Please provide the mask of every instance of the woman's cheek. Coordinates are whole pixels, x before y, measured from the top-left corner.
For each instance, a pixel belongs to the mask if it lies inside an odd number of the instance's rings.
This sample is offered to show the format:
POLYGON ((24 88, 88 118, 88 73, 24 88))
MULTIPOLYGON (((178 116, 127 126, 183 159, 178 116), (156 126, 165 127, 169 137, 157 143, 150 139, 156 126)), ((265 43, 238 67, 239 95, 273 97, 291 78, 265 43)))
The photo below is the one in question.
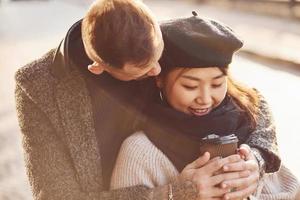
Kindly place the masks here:
POLYGON ((184 91, 179 94, 181 96, 179 97, 182 105, 186 107, 190 107, 193 103, 193 102, 196 98, 197 96, 196 92, 190 91, 184 91))

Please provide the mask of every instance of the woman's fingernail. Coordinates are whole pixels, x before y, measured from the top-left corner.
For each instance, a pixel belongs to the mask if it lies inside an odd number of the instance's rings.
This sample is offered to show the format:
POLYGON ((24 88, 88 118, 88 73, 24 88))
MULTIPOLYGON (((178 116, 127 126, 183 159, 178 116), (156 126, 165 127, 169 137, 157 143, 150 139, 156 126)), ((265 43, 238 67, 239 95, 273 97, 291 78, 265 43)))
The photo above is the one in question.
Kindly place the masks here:
POLYGON ((224 183, 222 183, 221 187, 224 188, 226 188, 228 186, 224 183))
POLYGON ((228 166, 224 166, 223 169, 225 171, 229 170, 228 169, 228 166))

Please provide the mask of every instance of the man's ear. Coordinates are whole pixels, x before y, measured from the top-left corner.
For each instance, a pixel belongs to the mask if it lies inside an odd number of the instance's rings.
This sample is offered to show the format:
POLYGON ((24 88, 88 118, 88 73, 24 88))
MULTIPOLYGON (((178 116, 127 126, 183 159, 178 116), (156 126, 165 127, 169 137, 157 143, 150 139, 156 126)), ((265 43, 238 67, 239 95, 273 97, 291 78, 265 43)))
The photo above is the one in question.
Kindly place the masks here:
POLYGON ((96 62, 91 63, 93 64, 88 65, 88 70, 92 73, 98 75, 102 73, 103 73, 104 69, 103 65, 100 64, 96 62))

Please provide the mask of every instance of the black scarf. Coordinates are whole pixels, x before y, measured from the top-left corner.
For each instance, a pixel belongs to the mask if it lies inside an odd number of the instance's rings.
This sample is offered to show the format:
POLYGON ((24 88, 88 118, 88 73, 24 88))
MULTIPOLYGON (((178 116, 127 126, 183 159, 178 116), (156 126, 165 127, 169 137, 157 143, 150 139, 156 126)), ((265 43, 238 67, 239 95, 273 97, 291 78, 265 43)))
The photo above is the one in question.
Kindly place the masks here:
POLYGON ((199 152, 200 146, 200 139, 210 134, 227 135, 233 134, 237 135, 240 144, 244 142, 251 130, 250 123, 246 114, 234 101, 228 94, 221 104, 207 115, 199 117, 193 116, 177 111, 161 100, 159 96, 158 90, 145 110, 146 120, 143 126, 144 131, 153 144, 157 147, 166 155, 179 171, 181 171, 188 164, 195 160, 200 156, 199 152))

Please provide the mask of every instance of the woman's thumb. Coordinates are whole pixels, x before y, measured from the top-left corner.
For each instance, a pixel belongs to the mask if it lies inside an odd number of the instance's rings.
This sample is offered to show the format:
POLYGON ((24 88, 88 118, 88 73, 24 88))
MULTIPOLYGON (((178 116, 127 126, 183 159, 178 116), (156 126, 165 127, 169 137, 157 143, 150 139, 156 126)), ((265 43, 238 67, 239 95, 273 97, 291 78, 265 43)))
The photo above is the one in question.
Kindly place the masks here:
POLYGON ((238 153, 239 151, 240 156, 247 160, 249 156, 251 151, 250 147, 246 144, 241 144, 238 153))
POLYGON ((208 162, 210 158, 210 154, 209 152, 205 152, 204 154, 191 163, 187 166, 190 169, 195 169, 199 168, 203 166, 208 162))

